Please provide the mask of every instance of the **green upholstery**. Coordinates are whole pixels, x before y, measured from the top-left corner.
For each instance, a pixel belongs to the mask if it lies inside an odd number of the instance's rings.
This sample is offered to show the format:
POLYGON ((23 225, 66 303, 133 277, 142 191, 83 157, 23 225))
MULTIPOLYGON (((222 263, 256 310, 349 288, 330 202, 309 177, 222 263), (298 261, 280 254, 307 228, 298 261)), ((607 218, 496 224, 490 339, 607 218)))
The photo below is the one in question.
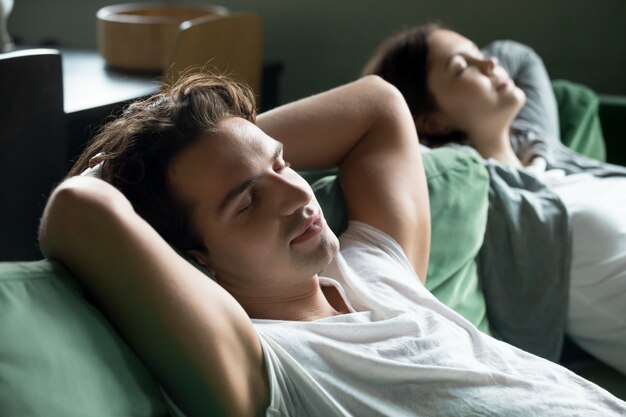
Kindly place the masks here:
POLYGON ((583 85, 563 80, 555 80, 552 84, 559 111, 559 120, 561 135, 561 140, 566 146, 580 154, 605 162, 606 158, 606 149, 598 113, 599 105, 599 98, 592 90, 583 85))
POLYGON ((481 330, 488 333, 488 326, 485 301, 479 283, 475 259, 482 244, 486 226, 488 206, 489 176, 482 162, 471 156, 449 149, 436 149, 424 155, 424 164, 427 174, 431 213, 431 244, 426 287, 441 301, 459 313, 481 330))
POLYGON ((558 107, 562 142, 570 148, 579 153, 598 160, 620 165, 626 166, 626 136, 624 132, 624 120, 626 120, 626 97, 615 95, 597 95, 594 91, 583 85, 564 80, 555 80, 552 84, 558 107))
POLYGON ((165 416, 167 412, 155 381, 135 355, 97 310, 88 303, 66 269, 60 264, 46 260, 20 263, 0 263, 0 415, 5 417, 40 416, 62 417, 165 416))

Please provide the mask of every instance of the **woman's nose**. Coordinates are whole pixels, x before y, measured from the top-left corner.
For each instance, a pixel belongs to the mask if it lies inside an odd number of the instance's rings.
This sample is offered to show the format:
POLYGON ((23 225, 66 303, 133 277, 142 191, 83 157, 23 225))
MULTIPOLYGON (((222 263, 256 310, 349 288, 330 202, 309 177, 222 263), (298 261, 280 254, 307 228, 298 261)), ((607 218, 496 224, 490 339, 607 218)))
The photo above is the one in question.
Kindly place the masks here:
POLYGON ((498 64, 498 61, 496 57, 485 57, 487 58, 483 58, 480 62, 481 66, 481 69, 485 74, 490 75, 494 70, 498 64))

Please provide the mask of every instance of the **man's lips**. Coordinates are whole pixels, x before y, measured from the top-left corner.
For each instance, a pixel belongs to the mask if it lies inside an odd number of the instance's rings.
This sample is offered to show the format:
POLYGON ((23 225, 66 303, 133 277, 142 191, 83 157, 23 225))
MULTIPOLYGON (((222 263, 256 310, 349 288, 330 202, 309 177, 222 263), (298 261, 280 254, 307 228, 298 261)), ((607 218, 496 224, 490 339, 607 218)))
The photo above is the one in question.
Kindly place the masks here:
POLYGON ((296 231, 295 236, 290 242, 290 244, 297 244, 306 241, 315 236, 319 234, 322 230, 324 226, 324 220, 320 213, 307 219, 300 228, 296 231))

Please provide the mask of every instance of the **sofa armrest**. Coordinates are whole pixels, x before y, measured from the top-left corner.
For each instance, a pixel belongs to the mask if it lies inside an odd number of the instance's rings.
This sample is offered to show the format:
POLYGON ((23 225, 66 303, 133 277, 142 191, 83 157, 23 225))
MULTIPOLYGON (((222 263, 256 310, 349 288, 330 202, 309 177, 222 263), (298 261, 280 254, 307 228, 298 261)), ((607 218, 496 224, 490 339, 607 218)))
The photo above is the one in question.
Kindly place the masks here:
POLYGON ((600 120, 607 152, 607 162, 626 166, 626 136, 625 132, 626 112, 626 96, 614 95, 599 95, 600 102, 599 111, 600 120))

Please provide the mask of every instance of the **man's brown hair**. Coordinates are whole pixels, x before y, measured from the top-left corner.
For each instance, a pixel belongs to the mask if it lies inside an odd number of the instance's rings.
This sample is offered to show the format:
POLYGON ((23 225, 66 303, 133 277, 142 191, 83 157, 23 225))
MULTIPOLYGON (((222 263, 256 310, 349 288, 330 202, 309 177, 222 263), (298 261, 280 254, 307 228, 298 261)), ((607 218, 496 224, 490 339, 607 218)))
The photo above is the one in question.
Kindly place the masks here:
POLYGON ((219 75, 195 74, 183 78, 178 82, 149 98, 132 103, 120 117, 106 124, 85 149, 69 172, 67 177, 78 175, 90 166, 93 157, 98 154, 103 163, 100 177, 120 190, 129 200, 138 214, 154 227, 161 236, 178 250, 205 250, 205 246, 191 223, 188 208, 183 206, 170 188, 168 180, 168 169, 171 162, 181 151, 201 138, 217 132, 219 123, 228 117, 240 117, 254 123, 256 115, 254 94, 250 88, 219 75))

